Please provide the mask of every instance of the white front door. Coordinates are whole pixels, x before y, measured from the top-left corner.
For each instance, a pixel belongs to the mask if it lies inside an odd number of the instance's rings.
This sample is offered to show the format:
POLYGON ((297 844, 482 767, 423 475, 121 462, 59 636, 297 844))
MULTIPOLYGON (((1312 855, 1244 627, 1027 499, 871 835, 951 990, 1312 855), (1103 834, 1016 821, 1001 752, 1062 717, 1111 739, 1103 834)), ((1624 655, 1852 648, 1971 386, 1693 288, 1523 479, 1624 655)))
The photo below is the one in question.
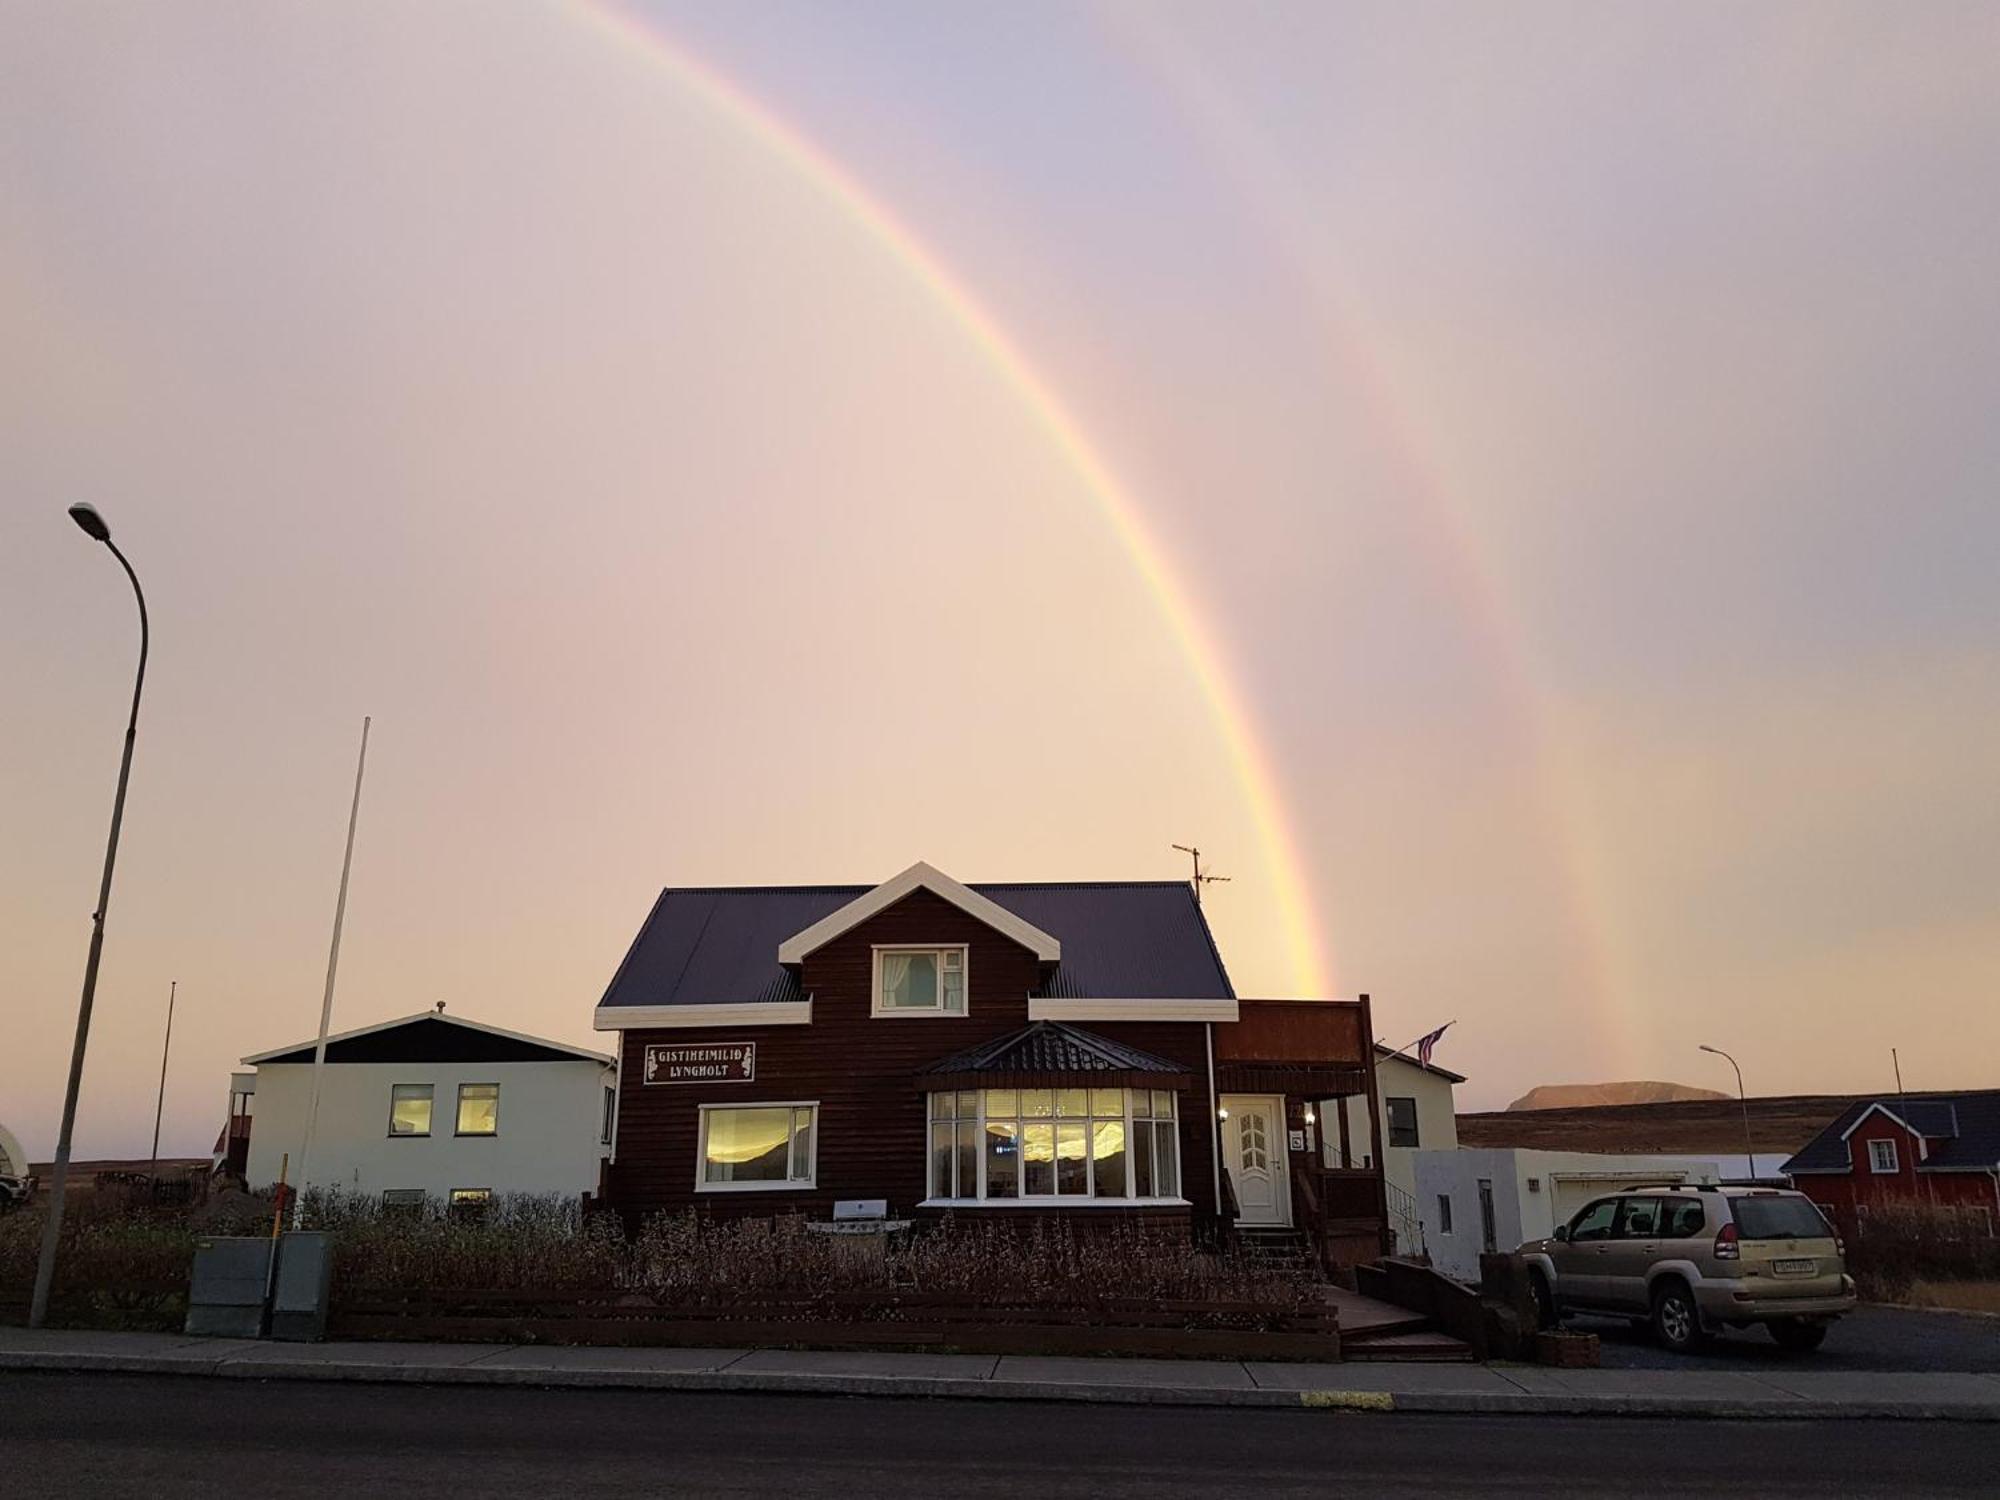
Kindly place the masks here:
POLYGON ((1290 1224, 1282 1100, 1272 1096, 1224 1096, 1221 1103, 1228 1112, 1223 1131, 1224 1163, 1231 1177, 1239 1209, 1239 1223, 1247 1226, 1290 1224))

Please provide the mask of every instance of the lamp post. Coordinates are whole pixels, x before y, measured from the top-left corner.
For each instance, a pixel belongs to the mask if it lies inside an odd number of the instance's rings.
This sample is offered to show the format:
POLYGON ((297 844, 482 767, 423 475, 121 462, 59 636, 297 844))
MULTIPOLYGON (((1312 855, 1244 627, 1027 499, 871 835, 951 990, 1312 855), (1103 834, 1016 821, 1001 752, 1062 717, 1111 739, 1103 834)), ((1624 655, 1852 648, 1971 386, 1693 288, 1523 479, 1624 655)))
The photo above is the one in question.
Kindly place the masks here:
POLYGON ((102 873, 100 892, 95 910, 58 1142, 53 1166, 51 1200, 40 1251, 30 1310, 29 1327, 43 1326, 52 1285, 62 1219, 74 1123, 103 944, 105 923, 129 778, 149 644, 149 625, 143 591, 129 562, 112 540, 109 525, 91 505, 80 502, 69 507, 68 514, 84 533, 107 547, 130 579, 138 604, 141 632, 139 658, 102 873))
POLYGON ((1750 1179, 1754 1183, 1757 1177, 1746 1094, 1740 1067, 1732 1056, 1723 1050, 1704 1044, 1698 1044, 1698 1050, 1720 1056, 1729 1061, 1735 1072, 1739 1088, 1739 1099, 1742 1111, 1746 1151, 1750 1179))

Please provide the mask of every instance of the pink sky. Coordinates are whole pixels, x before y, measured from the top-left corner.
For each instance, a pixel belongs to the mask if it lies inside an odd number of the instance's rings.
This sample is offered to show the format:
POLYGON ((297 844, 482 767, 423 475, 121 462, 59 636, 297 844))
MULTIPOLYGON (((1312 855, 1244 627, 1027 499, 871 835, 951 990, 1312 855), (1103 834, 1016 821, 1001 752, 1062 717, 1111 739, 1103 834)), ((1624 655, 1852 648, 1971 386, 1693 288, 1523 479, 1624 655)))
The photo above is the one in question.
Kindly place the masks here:
POLYGON ((335 1024, 351 1027, 429 1007, 572 1041, 661 884, 873 881, 922 857, 964 880, 1175 876, 1194 841, 1230 876, 1208 908, 1240 993, 1371 992, 1390 1041, 1458 1019, 1438 1059, 1471 1075, 1463 1103, 1497 1105, 1537 1083, 1629 1076, 1729 1085, 1698 1041, 1730 1048, 1757 1092, 1885 1087, 1893 1044, 1912 1088, 1991 1084, 2000 1048, 2000 505, 2000 295, 2000 21, 1988 6, 1351 8, 1347 6, 1010 8, 641 8, 619 27, 586 8, 15 8, 0 19, 0 832, 0 1116, 39 1157, 52 1146, 136 636, 123 578, 62 516, 76 498, 103 509, 149 588, 156 643, 79 1126, 79 1155, 144 1152, 168 981, 182 984, 164 1150, 206 1150, 235 1058, 312 1034, 360 716, 376 716, 335 1024), (775 119, 885 209, 1023 358, 1015 370, 822 175, 635 38, 648 30, 775 119), (1178 592, 1167 602, 1091 477, 1021 386, 1025 370, 1106 468, 1178 592), (1316 977, 1283 911, 1290 888, 1332 972, 1316 977), (1241 748, 1269 770, 1277 837, 1260 823, 1241 748), (1241 713, 1219 715, 1191 639, 1241 713))

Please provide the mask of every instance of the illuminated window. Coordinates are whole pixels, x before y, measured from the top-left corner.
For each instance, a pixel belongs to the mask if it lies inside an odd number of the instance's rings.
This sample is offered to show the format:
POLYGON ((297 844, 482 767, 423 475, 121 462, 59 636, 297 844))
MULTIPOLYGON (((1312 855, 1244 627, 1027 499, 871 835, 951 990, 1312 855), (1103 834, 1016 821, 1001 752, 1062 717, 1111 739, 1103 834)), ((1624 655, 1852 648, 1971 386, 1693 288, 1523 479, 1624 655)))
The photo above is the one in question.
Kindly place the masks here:
POLYGON ((810 1188, 815 1182, 816 1106, 811 1104, 771 1104, 750 1106, 705 1106, 701 1109, 698 1190, 707 1191, 810 1188))
POLYGON ((929 1195, 934 1199, 968 1201, 1179 1200, 1178 1147, 1173 1093, 1163 1090, 1073 1087, 953 1091, 930 1095, 929 1195))
POLYGON ((497 1119, 499 1087, 498 1083, 467 1083, 459 1086, 458 1093, 456 1134, 462 1136, 488 1136, 497 1134, 497 1119))
POLYGON ((448 1196, 448 1214, 455 1219, 474 1221, 483 1219, 490 1205, 493 1190, 484 1187, 451 1189, 448 1196))
POLYGON ((967 1014, 966 991, 967 951, 964 947, 884 947, 875 949, 874 1015, 930 1014, 960 1016, 967 1014))
POLYGON ((392 1084, 391 1115, 388 1134, 393 1137, 427 1137, 431 1132, 434 1089, 432 1084, 392 1084))

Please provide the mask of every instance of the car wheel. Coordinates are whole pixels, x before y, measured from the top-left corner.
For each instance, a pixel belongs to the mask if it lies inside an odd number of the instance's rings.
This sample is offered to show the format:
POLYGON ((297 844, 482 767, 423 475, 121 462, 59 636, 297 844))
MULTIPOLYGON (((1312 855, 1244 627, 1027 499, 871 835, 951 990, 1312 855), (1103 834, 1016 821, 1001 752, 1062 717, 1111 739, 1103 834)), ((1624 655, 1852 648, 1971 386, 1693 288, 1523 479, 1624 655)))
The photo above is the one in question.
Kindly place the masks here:
POLYGON ((1828 1331, 1828 1324, 1795 1319, 1781 1319, 1768 1324, 1771 1336, 1781 1348, 1792 1352, 1805 1353, 1818 1349, 1824 1341, 1828 1331))
POLYGON ((1555 1329, 1560 1322, 1557 1308, 1546 1278, 1540 1270, 1530 1271, 1528 1279, 1530 1299, 1532 1304, 1537 1330, 1555 1329))
POLYGON ((1672 1280, 1660 1286, 1653 1298, 1651 1324, 1655 1337, 1662 1346, 1675 1353, 1690 1353, 1702 1346, 1705 1338, 1692 1292, 1683 1282, 1672 1280))

